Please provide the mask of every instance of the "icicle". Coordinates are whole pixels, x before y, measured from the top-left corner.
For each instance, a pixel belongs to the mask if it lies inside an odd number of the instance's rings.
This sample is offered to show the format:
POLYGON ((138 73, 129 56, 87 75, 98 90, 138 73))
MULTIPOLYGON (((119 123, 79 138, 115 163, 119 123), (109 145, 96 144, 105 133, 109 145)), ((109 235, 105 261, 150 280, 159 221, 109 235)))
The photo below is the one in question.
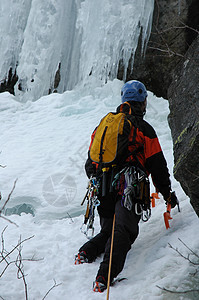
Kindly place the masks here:
POLYGON ((181 0, 178 0, 178 15, 182 14, 181 13, 181 0))
POLYGON ((82 38, 79 75, 79 82, 89 80, 91 76, 95 78, 95 82, 99 80, 103 83, 110 79, 116 78, 117 75, 119 62, 122 61, 124 72, 124 80, 125 80, 130 58, 133 59, 137 46, 139 37, 142 29, 142 53, 144 54, 151 30, 152 20, 154 5, 154 0, 142 0, 138 1, 134 0, 117 0, 113 2, 110 0, 93 1, 85 0, 81 5, 78 16, 78 26, 82 31, 82 38))
POLYGON ((139 37, 142 29, 142 53, 144 53, 150 35, 154 4, 154 0, 97 0, 93 1, 89 0, 45 0, 47 1, 34 0, 22 1, 22 5, 13 0, 7 0, 6 4, 1 4, 0 9, 1 25, 0 32, 2 36, 7 37, 4 42, 0 44, 1 55, 0 66, 1 76, 0 80, 4 79, 6 72, 11 67, 15 68, 18 63, 17 71, 18 81, 15 87, 15 95, 22 101, 30 100, 34 101, 54 90, 58 92, 63 92, 68 89, 72 89, 78 84, 82 84, 86 86, 100 85, 117 77, 118 67, 121 62, 123 66, 125 80, 130 58, 133 62, 134 55, 137 47, 139 37), (6 17, 7 10, 14 14, 12 19, 6 17), (59 74, 59 81, 56 80, 56 89, 54 82, 59 74), (9 25, 8 33, 6 30, 9 25))

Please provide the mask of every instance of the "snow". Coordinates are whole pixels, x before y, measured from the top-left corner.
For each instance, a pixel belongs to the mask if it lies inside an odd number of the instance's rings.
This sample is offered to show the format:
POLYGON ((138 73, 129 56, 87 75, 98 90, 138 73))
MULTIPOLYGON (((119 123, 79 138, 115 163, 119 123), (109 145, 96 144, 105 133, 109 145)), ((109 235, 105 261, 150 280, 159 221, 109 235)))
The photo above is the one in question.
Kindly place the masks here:
MULTIPOLYGON (((16 187, 3 213, 12 223, 0 218, 0 225, 1 241, 1 250, 3 246, 2 239, 6 250, 11 251, 17 244, 19 240, 29 239, 22 244, 22 257, 27 260, 33 257, 36 261, 23 260, 25 278, 27 282, 29 299, 41 300, 50 289, 46 299, 61 300, 72 299, 105 299, 106 294, 97 294, 92 291, 92 283, 95 278, 102 256, 93 263, 75 266, 74 257, 80 247, 87 239, 80 230, 83 220, 86 207, 81 205, 88 182, 84 169, 91 133, 102 117, 120 104, 120 92, 123 82, 116 80, 119 61, 123 61, 125 78, 129 60, 136 50, 139 36, 142 27, 142 49, 143 55, 150 34, 154 4, 153 0, 95 0, 48 0, 44 1, 34 0, 8 0, 0 2, 0 82, 5 79, 10 68, 14 71, 17 65, 18 82, 15 87, 15 96, 5 93, 0 94, 0 112, 1 120, 0 149, 0 166, 0 188, 1 194, 0 209, 8 197, 16 180, 16 187), (56 75, 61 75, 58 87, 53 84, 56 75), (48 95, 49 90, 59 92, 48 95), (50 290, 55 282, 58 286, 50 290)), ((181 213, 175 208, 172 212, 171 228, 166 231, 163 219, 165 205, 162 197, 157 201, 150 220, 146 223, 140 223, 140 234, 128 254, 124 269, 119 276, 128 278, 110 289, 110 299, 118 300, 167 299, 196 299, 197 294, 165 294, 158 286, 180 291, 197 287, 198 273, 194 276, 196 268, 169 247, 169 243, 187 256, 189 251, 182 243, 179 238, 196 252, 199 246, 198 234, 199 228, 198 219, 187 197, 173 177, 173 161, 171 136, 167 121, 169 110, 167 101, 161 98, 157 98, 149 92, 148 107, 146 118, 157 132, 171 173, 172 185, 180 201, 181 213)), ((15 264, 11 264, 0 279, 0 298, 12 300, 25 299, 23 279, 17 279, 17 269, 15 264)), ((100 231, 98 215, 95 217, 95 232, 100 231)), ((9 261, 14 261, 19 253, 15 250, 9 257, 9 261)), ((0 263, 0 273, 6 264, 0 263)), ((155 191, 151 183, 151 192, 155 191)))
POLYGON ((36 0, 20 1, 8 0, 0 3, 0 51, 1 55, 0 66, 0 81, 4 80, 8 74, 9 69, 12 68, 13 74, 17 66, 18 81, 15 86, 15 94, 21 102, 33 101, 56 90, 60 93, 72 89, 81 82, 86 85, 92 79, 93 84, 101 85, 109 79, 116 78, 120 59, 124 66, 124 77, 125 79, 129 60, 136 50, 139 36, 142 28, 142 47, 143 53, 151 31, 152 18, 154 5, 154 0, 114 0, 98 0, 94 1, 86 0, 48 0, 44 1, 36 0), (60 82, 54 83, 56 77, 60 77, 60 82))
MULTIPOLYGON (((87 241, 85 235, 80 231, 86 206, 81 207, 81 202, 85 194, 88 181, 84 171, 84 165, 90 140, 90 134, 103 116, 110 111, 115 111, 116 106, 120 103, 120 90, 123 83, 118 80, 113 80, 101 87, 95 87, 80 85, 72 90, 61 94, 53 94, 41 98, 35 102, 28 101, 24 103, 18 102, 16 98, 8 93, 0 94, 1 133, 0 140, 1 149, 0 164, 7 166, 0 169, 0 189, 2 194, 1 207, 6 200, 16 178, 18 178, 15 189, 10 200, 7 205, 7 217, 18 225, 18 227, 0 218, 0 233, 7 226, 4 235, 5 248, 8 252, 18 243, 19 237, 23 240, 34 235, 31 239, 23 243, 22 256, 27 259, 33 257, 40 261, 23 261, 28 289, 29 299, 42 299, 46 293, 54 284, 54 280, 60 285, 52 289, 46 298, 50 300, 82 299, 84 300, 105 299, 106 294, 97 294, 92 291, 92 283, 95 278, 102 256, 92 264, 74 265, 74 256, 82 244, 87 241), (22 211, 21 215, 13 214, 15 208, 15 213, 22 211)), ((189 250, 180 242, 179 238, 197 253, 199 245, 198 235, 199 227, 198 219, 188 199, 172 175, 173 169, 172 141, 167 121, 169 110, 167 101, 161 98, 157 98, 149 91, 146 120, 154 127, 158 135, 171 173, 172 185, 180 201, 181 213, 175 208, 171 213, 170 229, 166 230, 163 218, 165 207, 163 197, 156 201, 156 207, 152 209, 152 218, 146 223, 140 222, 140 234, 128 254, 124 268, 119 277, 126 277, 126 280, 110 288, 110 299, 119 300, 146 299, 196 299, 198 294, 167 294, 158 288, 158 286, 180 291, 197 287, 198 274, 192 275, 196 268, 169 247, 168 242, 187 257, 189 250)), ((13 264, 8 267, 0 281, 0 295, 3 299, 16 300, 25 299, 23 280, 16 278, 17 272, 17 267, 13 264)), ((95 232, 99 232, 99 219, 96 214, 95 223, 95 232)), ((15 259, 18 254, 16 250, 10 256, 10 260, 15 259)), ((151 193, 155 189, 151 184, 151 193)), ((0 264, 0 271, 4 267, 0 264)))

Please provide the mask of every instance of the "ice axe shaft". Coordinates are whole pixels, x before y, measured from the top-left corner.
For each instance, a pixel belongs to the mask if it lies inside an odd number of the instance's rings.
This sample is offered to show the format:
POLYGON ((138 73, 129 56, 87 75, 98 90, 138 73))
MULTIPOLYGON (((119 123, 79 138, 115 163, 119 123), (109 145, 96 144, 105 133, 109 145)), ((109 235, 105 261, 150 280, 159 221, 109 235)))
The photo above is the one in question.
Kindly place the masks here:
POLYGON ((171 209, 171 205, 169 202, 167 205, 167 210, 164 214, 164 220, 166 228, 166 229, 170 228, 169 221, 170 220, 172 219, 170 215, 171 209))

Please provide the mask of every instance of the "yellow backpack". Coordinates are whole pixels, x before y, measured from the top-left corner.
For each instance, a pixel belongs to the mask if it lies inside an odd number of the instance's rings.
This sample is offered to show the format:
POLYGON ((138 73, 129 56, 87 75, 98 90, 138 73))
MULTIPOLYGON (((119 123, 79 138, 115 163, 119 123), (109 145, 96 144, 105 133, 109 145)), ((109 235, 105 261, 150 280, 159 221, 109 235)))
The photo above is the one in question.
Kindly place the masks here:
POLYGON ((121 112, 117 113, 110 112, 102 119, 96 130, 93 142, 90 149, 90 157, 92 161, 101 165, 101 167, 108 167, 115 164, 120 164, 124 161, 128 154, 128 139, 132 126, 131 121, 127 118, 126 114, 121 112))

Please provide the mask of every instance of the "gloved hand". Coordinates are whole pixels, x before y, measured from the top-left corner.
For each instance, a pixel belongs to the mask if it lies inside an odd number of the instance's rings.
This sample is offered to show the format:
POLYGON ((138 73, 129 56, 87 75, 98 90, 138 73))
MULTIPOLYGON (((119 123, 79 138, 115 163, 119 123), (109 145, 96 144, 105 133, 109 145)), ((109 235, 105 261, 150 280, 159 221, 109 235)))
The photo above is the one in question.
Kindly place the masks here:
POLYGON ((177 205, 179 205, 179 202, 174 191, 172 192, 171 192, 169 196, 165 201, 166 201, 166 206, 169 202, 171 204, 171 208, 173 208, 177 205))

